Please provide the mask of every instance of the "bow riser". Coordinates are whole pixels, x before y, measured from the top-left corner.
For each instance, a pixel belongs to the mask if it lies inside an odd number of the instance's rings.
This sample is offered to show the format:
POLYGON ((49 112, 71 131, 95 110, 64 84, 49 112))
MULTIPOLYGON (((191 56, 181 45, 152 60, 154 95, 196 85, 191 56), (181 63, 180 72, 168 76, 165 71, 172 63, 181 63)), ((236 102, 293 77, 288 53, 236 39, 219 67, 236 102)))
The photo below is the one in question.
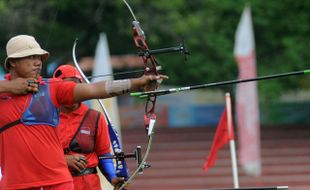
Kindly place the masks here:
MULTIPOLYGON (((177 47, 161 49, 153 51, 149 49, 148 44, 147 46, 145 34, 135 16, 130 6, 126 0, 123 0, 130 12, 133 18, 132 27, 132 31, 133 35, 134 43, 138 51, 138 55, 142 58, 144 65, 144 75, 159 75, 158 71, 162 69, 161 68, 153 54, 165 53, 170 52, 174 52, 179 51, 187 55, 188 51, 184 45, 177 47)), ((153 96, 151 97, 147 97, 146 101, 144 117, 144 123, 145 127, 148 137, 148 142, 146 151, 143 158, 141 162, 137 168, 133 173, 129 179, 118 189, 121 190, 129 185, 129 184, 134 178, 137 174, 142 172, 144 168, 150 167, 146 162, 151 147, 153 136, 153 131, 156 120, 155 107, 157 96, 153 96)), ((153 90, 157 89, 159 83, 161 83, 161 80, 155 81, 154 83, 147 87, 153 90)))

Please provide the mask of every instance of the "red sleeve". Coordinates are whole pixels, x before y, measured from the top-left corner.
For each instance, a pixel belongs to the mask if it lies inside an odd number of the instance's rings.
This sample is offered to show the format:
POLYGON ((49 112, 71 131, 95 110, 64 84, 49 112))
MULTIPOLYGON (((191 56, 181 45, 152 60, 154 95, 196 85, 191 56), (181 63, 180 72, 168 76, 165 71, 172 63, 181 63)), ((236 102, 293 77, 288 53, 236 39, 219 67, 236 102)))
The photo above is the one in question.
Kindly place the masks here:
POLYGON ((96 144, 95 151, 97 155, 101 155, 112 152, 111 151, 110 138, 108 130, 108 127, 106 121, 103 114, 101 114, 100 117, 98 124, 97 134, 96 139, 96 144))
POLYGON ((51 98, 55 106, 58 107, 61 105, 69 105, 75 103, 74 96, 74 90, 76 83, 75 83, 71 81, 65 81, 58 79, 51 79, 49 83, 50 83, 50 88, 51 98))

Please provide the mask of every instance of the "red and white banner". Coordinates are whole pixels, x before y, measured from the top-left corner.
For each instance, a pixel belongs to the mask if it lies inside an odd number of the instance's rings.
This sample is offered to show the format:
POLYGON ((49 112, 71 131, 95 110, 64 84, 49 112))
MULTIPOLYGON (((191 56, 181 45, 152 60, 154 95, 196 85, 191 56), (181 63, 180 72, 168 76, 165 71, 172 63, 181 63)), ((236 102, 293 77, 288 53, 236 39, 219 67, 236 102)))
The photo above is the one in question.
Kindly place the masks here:
MULTIPOLYGON (((246 83, 241 83, 237 85, 236 96, 236 108, 239 149, 239 161, 246 174, 257 176, 261 175, 261 163, 260 140, 260 132, 259 109, 256 81, 252 82, 246 83)), ((236 32, 235 41, 234 53, 239 69, 239 79, 243 79, 256 77, 256 69, 255 46, 250 7, 245 7, 236 32)))

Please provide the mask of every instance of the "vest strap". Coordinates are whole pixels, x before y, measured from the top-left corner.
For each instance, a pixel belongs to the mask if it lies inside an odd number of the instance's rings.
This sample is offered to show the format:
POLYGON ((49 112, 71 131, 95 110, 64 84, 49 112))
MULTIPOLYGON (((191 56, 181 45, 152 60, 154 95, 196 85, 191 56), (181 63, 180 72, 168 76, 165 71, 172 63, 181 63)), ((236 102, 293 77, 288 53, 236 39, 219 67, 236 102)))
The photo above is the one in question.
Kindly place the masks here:
POLYGON ((19 119, 17 120, 12 122, 8 124, 7 124, 1 128, 0 129, 0 133, 1 133, 7 129, 8 129, 21 123, 21 120, 19 119))

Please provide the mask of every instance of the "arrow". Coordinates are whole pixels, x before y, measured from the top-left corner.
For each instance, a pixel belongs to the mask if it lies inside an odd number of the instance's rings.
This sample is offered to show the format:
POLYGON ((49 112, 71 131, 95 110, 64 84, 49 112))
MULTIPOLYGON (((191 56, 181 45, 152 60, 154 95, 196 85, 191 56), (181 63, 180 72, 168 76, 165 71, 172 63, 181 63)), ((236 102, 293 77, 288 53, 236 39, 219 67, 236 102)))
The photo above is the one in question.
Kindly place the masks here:
POLYGON ((114 73, 112 74, 104 74, 92 76, 86 76, 87 79, 98 78, 106 77, 111 76, 117 76, 129 74, 143 73, 144 71, 144 69, 138 69, 140 70, 127 71, 114 73))
POLYGON ((174 88, 163 90, 152 91, 144 92, 134 92, 130 94, 132 96, 142 98, 150 97, 154 96, 158 96, 185 91, 197 89, 206 88, 210 87, 221 86, 239 83, 249 82, 253 81, 266 80, 278 78, 293 76, 299 75, 310 74, 310 70, 304 70, 302 71, 298 71, 285 73, 269 75, 252 78, 244 79, 240 79, 227 81, 217 82, 205 84, 189 86, 186 87, 174 88))

